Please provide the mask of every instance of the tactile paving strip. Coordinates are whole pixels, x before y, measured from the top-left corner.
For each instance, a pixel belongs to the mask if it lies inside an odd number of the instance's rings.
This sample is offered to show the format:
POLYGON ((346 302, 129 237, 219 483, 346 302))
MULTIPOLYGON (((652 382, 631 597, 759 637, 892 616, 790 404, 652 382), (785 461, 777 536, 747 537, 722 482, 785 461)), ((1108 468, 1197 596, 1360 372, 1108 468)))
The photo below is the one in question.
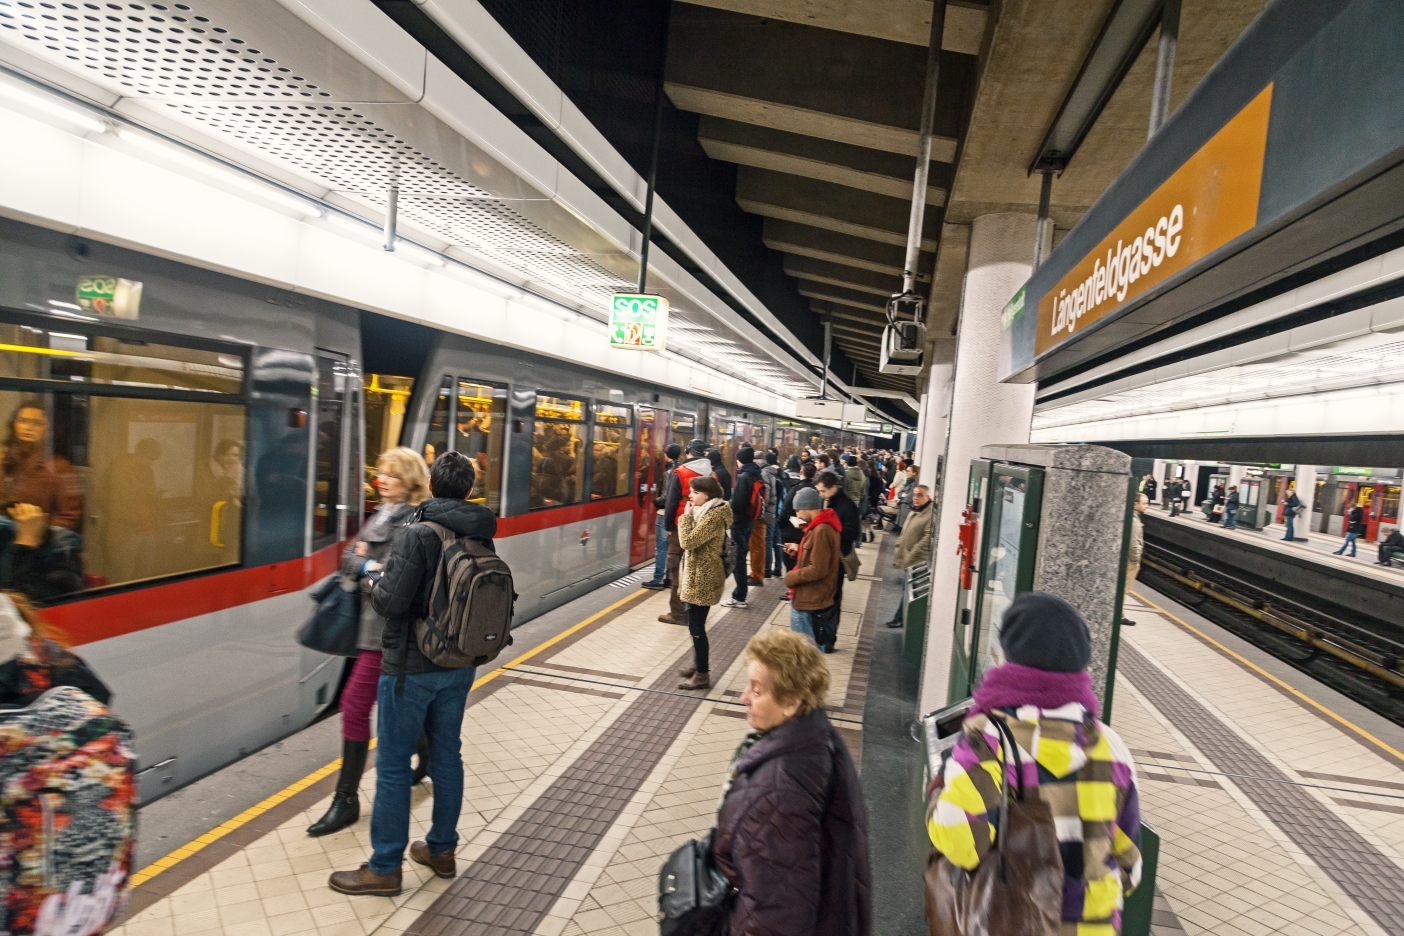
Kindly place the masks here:
POLYGON ((1236 778, 1232 780, 1270 820, 1388 934, 1404 934, 1404 870, 1306 790, 1291 785, 1291 779, 1241 738, 1128 643, 1121 644, 1118 666, 1124 675, 1205 754, 1220 772, 1260 777, 1273 783, 1236 778))
MULTIPOLYGON (((505 936, 531 933, 561 895, 705 698, 705 693, 695 697, 643 694, 572 764, 490 848, 461 875, 407 931, 407 936, 505 936)), ((712 673, 724 673, 772 611, 775 600, 760 600, 747 609, 734 609, 709 631, 712 673)), ((649 688, 673 690, 678 679, 673 666, 649 688)), ((679 667, 692 658, 690 650, 674 664, 679 667)))

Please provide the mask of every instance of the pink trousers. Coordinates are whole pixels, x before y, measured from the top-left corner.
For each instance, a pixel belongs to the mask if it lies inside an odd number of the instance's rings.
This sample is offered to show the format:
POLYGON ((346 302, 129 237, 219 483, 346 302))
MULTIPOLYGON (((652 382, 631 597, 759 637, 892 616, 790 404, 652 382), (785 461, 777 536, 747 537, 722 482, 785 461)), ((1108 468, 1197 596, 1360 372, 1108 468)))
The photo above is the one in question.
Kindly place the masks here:
POLYGON ((382 652, 362 650, 355 659, 351 673, 342 693, 340 704, 344 738, 353 741, 369 741, 371 736, 370 714, 377 697, 378 682, 381 672, 382 652))

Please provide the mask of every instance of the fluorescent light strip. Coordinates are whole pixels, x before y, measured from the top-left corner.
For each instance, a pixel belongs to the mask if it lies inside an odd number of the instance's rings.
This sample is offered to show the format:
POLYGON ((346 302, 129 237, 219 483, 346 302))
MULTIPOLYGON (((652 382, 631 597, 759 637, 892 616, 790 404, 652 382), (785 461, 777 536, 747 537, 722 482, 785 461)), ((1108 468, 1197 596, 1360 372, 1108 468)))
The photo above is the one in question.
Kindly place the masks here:
POLYGON ((271 201, 302 216, 320 214, 320 208, 313 201, 291 195, 280 189, 237 171, 225 167, 212 159, 196 155, 189 151, 142 132, 124 127, 118 130, 118 136, 122 141, 165 160, 171 161, 228 185, 232 185, 257 197, 271 201))
POLYGON ((0 96, 17 103, 36 109, 80 127, 89 132, 102 133, 108 129, 108 124, 92 112, 65 103, 53 95, 42 93, 5 82, 0 82, 0 96))

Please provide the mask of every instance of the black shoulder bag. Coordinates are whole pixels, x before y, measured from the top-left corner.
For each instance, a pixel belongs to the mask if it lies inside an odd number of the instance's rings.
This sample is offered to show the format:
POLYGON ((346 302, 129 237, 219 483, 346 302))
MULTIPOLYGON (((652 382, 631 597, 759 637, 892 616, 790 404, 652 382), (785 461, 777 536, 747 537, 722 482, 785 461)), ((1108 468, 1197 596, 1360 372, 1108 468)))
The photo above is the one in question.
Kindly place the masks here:
POLYGON ((720 936, 725 930, 733 895, 732 887, 712 861, 712 844, 715 831, 711 829, 703 839, 691 839, 672 853, 660 871, 659 882, 660 936, 720 936))

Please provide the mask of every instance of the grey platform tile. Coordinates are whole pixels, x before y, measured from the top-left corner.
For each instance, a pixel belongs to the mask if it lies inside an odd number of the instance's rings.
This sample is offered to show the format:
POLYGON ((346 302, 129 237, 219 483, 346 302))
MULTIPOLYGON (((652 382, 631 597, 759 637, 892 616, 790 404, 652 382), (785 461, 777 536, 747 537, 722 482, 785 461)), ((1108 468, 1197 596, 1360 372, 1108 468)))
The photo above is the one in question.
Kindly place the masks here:
MULTIPOLYGON (((693 696, 641 694, 625 711, 407 930, 408 936, 510 936, 531 933, 577 873, 696 710, 706 700, 703 692, 693 696)), ((777 598, 760 598, 748 609, 734 609, 709 631, 713 672, 724 673, 773 610, 777 598)), ((671 690, 676 682, 675 669, 692 657, 689 649, 650 688, 671 690)))
POLYGON ((1238 779, 1231 781, 1386 933, 1404 936, 1404 870, 1306 790, 1290 785, 1291 779, 1253 748, 1245 745, 1235 733, 1128 643, 1120 648, 1119 668, 1141 693, 1203 752, 1220 772, 1259 777, 1273 782, 1238 779))

